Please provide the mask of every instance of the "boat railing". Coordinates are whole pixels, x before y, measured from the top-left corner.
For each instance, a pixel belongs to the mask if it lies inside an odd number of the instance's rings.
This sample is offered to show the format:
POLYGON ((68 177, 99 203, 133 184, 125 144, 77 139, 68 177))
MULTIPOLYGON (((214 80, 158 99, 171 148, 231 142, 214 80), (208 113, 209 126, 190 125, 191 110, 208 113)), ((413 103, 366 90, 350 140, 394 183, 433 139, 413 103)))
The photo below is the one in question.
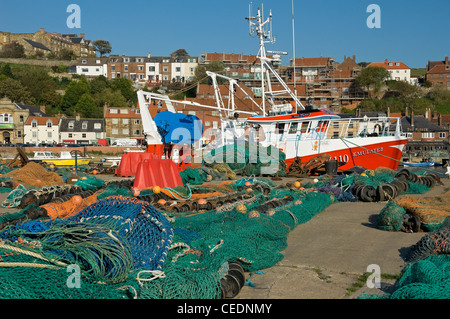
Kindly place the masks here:
POLYGON ((327 134, 327 138, 342 138, 363 137, 386 136, 392 136, 401 131, 401 128, 399 119, 394 117, 361 117, 363 118, 334 119, 330 120, 328 127, 327 134))

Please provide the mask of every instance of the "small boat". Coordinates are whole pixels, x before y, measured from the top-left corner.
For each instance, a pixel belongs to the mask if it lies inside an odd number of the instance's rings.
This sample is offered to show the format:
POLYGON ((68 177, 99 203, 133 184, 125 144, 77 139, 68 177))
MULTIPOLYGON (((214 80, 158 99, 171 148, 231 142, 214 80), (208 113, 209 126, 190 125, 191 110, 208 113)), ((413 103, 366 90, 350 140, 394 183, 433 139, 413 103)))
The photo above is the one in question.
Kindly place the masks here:
MULTIPOLYGON (((59 157, 52 152, 48 151, 36 151, 33 158, 29 160, 41 162, 49 164, 52 164, 56 166, 75 166, 75 157, 68 151, 61 151, 59 157)), ((88 165, 92 158, 77 156, 76 161, 78 165, 88 165)))
POLYGON ((404 166, 415 167, 430 167, 435 165, 435 163, 434 161, 431 161, 427 162, 414 163, 410 162, 403 162, 404 166))

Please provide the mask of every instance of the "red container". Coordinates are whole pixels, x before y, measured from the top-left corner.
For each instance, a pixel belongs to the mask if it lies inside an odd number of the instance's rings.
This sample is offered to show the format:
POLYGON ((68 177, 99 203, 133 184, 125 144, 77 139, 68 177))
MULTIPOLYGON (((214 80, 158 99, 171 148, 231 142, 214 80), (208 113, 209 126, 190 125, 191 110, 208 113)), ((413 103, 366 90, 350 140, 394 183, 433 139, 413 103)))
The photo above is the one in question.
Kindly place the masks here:
POLYGON ((122 155, 121 161, 118 168, 115 172, 115 175, 121 177, 130 177, 135 176, 137 171, 138 165, 142 160, 149 159, 156 159, 160 158, 154 153, 142 152, 127 152, 122 155))
POLYGON ((169 159, 143 159, 138 165, 135 178, 133 187, 140 190, 157 186, 161 188, 168 187, 172 188, 178 186, 184 186, 179 172, 176 163, 169 159))

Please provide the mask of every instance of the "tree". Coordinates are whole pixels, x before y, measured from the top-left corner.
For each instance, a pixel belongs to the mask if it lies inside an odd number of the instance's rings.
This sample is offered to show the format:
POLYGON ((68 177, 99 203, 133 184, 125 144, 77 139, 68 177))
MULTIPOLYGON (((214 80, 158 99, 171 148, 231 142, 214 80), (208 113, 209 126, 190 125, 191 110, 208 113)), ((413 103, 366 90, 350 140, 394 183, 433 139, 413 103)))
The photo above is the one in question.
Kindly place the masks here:
POLYGON ((97 40, 93 42, 94 48, 95 46, 96 51, 100 53, 100 57, 103 57, 104 54, 108 54, 111 52, 112 48, 109 41, 103 40, 97 40))
POLYGON ((59 58, 62 60, 66 60, 70 61, 76 59, 76 56, 73 50, 65 49, 64 47, 59 53, 59 58))
POLYGON ((114 91, 120 91, 127 102, 134 104, 137 103, 137 96, 134 89, 133 89, 131 80, 124 78, 117 78, 112 82, 111 86, 114 91))
POLYGON ((15 42, 7 43, 9 44, 4 44, 3 47, 2 51, 0 51, 0 57, 3 58, 24 58, 25 56, 25 52, 24 47, 20 44, 14 41, 15 42))
POLYGON ((93 97, 98 107, 102 107, 106 104, 110 107, 126 107, 127 105, 127 100, 125 99, 120 91, 114 91, 110 88, 105 88, 105 89, 98 93, 96 93, 93 97))
MULTIPOLYGON (((225 66, 223 61, 221 61, 217 60, 205 65, 199 65, 195 70, 195 81, 201 81, 200 83, 204 84, 208 83, 206 71, 212 71, 210 72, 220 73, 224 71, 225 66)), ((217 78, 218 82, 222 79, 217 78)))
POLYGON ((188 52, 184 49, 179 49, 171 53, 171 57, 174 58, 184 58, 189 56, 188 52))
POLYGON ((0 75, 5 75, 6 77, 14 79, 15 78, 12 72, 9 64, 5 64, 0 67, 0 75))
POLYGON ((98 118, 102 116, 102 112, 97 106, 94 99, 93 99, 89 93, 84 93, 80 98, 74 108, 76 112, 80 114, 82 116, 80 117, 89 118, 98 118))
POLYGON ((92 94, 100 93, 101 92, 105 89, 110 87, 110 85, 108 79, 103 75, 101 75, 95 78, 90 81, 91 93, 92 94))
POLYGON ((23 103, 28 104, 33 104, 34 100, 30 92, 25 88, 21 84, 18 80, 8 78, 0 81, 0 98, 7 97, 13 102, 23 103))
POLYGON ((355 79, 355 84, 360 87, 365 87, 369 93, 370 97, 370 90, 373 86, 375 92, 379 91, 384 81, 390 77, 390 73, 385 68, 381 67, 368 67, 363 69, 360 73, 355 79))
POLYGON ((416 99, 420 97, 421 93, 419 87, 412 85, 405 81, 388 81, 387 83, 390 91, 395 93, 398 97, 403 103, 405 107, 412 107, 413 103, 416 99))
POLYGON ((73 81, 69 84, 63 97, 61 103, 60 107, 62 112, 68 115, 73 115, 73 110, 76 105, 81 97, 86 93, 90 93, 90 88, 89 84, 86 79, 83 77, 77 81, 73 81))
POLYGON ((60 101, 60 95, 56 92, 57 88, 57 84, 49 74, 45 71, 41 69, 27 69, 26 71, 19 73, 20 79, 21 84, 28 89, 35 100, 35 104, 49 104, 55 107, 60 101))

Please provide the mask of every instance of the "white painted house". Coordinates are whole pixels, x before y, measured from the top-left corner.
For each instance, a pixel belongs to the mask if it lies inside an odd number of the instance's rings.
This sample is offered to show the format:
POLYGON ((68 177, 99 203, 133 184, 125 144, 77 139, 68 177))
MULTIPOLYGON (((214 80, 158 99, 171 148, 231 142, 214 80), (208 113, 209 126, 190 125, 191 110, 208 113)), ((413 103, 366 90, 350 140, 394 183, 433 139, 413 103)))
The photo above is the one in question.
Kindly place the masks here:
POLYGON ((390 74, 390 80, 403 81, 405 81, 411 84, 414 84, 415 80, 412 80, 411 77, 410 69, 407 65, 402 62, 387 61, 389 60, 387 59, 383 62, 374 62, 370 63, 367 67, 375 66, 378 67, 382 67, 388 70, 390 74))
POLYGON ((97 77, 101 75, 107 77, 107 66, 108 58, 100 58, 97 57, 93 58, 82 58, 77 61, 76 68, 76 73, 79 75, 83 75, 87 77, 97 77))
POLYGON ((60 141, 63 143, 69 143, 85 145, 90 144, 96 144, 98 140, 105 138, 105 123, 104 119, 85 119, 77 117, 78 118, 71 118, 61 119, 60 126, 60 141))
POLYGON ((30 116, 27 120, 24 126, 24 143, 35 144, 43 143, 48 144, 59 143, 59 119, 55 117, 40 117, 30 116))

